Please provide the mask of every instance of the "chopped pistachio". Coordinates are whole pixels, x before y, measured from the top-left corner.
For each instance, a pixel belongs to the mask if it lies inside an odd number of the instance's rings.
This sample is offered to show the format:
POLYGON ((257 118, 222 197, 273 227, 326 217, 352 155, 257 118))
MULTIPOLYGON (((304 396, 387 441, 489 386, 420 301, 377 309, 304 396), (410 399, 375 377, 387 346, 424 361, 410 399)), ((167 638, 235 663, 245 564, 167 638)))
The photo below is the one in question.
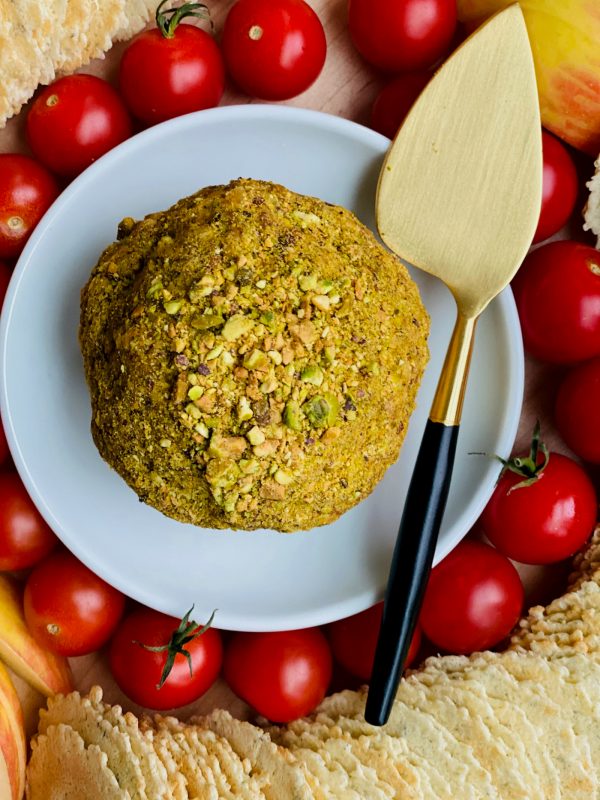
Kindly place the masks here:
POLYGON ((160 446, 166 449, 171 447, 172 442, 169 438, 164 438, 160 440, 160 446))
POLYGON ((323 355, 326 362, 330 365, 334 363, 336 353, 336 349, 334 345, 331 345, 324 348, 323 355))
POLYGON ((201 386, 195 385, 190 388, 187 395, 190 400, 194 401, 200 398, 205 390, 201 386))
POLYGON ((258 471, 260 467, 259 462, 255 459, 241 459, 239 462, 239 466, 242 472, 246 475, 250 475, 254 474, 258 471))
POLYGON ((316 287, 319 294, 327 295, 333 288, 334 283, 330 280, 326 279, 319 282, 318 286, 316 287))
POLYGON ((210 456, 223 459, 239 459, 248 445, 243 437, 232 436, 226 437, 213 432, 210 442, 208 452, 210 456))
POLYGON ((189 403, 185 409, 186 413, 195 419, 200 419, 202 415, 200 409, 197 408, 193 403, 189 403))
POLYGON ((222 329, 221 334, 227 341, 232 342, 236 340, 250 331, 254 325, 254 321, 250 317, 240 314, 236 314, 229 318, 222 329))
POLYGON ((153 279, 151 284, 147 292, 146 297, 149 299, 156 297, 163 288, 161 277, 159 275, 153 279))
POLYGON ((284 409, 283 416, 283 421, 286 426, 292 430, 297 431, 302 430, 302 412, 297 402, 293 401, 288 401, 284 409))
POLYGON ((202 421, 194 425, 194 430, 200 435, 205 438, 209 438, 209 429, 202 421))
POLYGON ((301 371, 301 380, 306 383, 310 383, 319 387, 323 382, 324 377, 323 372, 320 367, 314 364, 309 364, 301 371))
POLYGON ((176 300, 169 300, 163 303, 164 308, 166 312, 170 315, 174 315, 178 314, 181 309, 183 305, 183 300, 178 299, 176 300))
POLYGON ((268 282, 264 279, 260 279, 260 280, 256 282, 256 287, 260 289, 264 289, 266 287, 267 283, 268 282))
POLYGON ((279 444, 278 440, 271 439, 267 439, 261 444, 253 447, 254 454, 258 457, 262 457, 272 455, 275 453, 278 448, 279 444))
POLYGON ((285 486, 290 485, 293 481, 293 476, 288 472, 280 468, 274 473, 274 480, 279 484, 285 486))
POLYGON ((298 210, 293 210, 293 216, 300 220, 303 224, 302 227, 306 227, 308 223, 320 223, 322 219, 312 212, 305 212, 298 210))
POLYGON ((269 366, 269 360, 266 354, 260 350, 254 349, 244 358, 243 365, 248 369, 262 371, 267 371, 269 366))
POLYGON ((379 375, 380 373, 380 367, 378 363, 374 361, 373 361, 368 364, 368 370, 371 374, 375 375, 379 375))
POLYGON ((261 429, 257 426, 254 426, 247 432, 246 436, 249 442, 254 446, 263 444, 265 441, 265 435, 261 429))
POLYGON ((260 496, 265 499, 272 500, 281 500, 285 497, 286 487, 277 483, 273 480, 263 481, 260 491, 260 496))
POLYGON ((277 379, 274 377, 270 377, 261 383, 260 390, 263 394, 269 394, 273 392, 277 389, 278 385, 277 379))
POLYGON ((280 352, 276 350, 269 350, 267 354, 276 365, 280 365, 282 362, 282 356, 280 352))
POLYGON ((222 363, 228 367, 232 366, 235 362, 235 358, 230 351, 226 350, 222 353, 221 359, 222 363))
POLYGON ((220 327, 224 321, 223 317, 219 314, 201 314, 193 317, 190 323, 192 328, 199 330, 207 330, 213 328, 220 327))
POLYGON ((214 359, 218 358, 221 354, 223 350, 223 345, 218 345, 212 349, 207 353, 206 357, 206 361, 214 360, 214 359))
POLYGON ((308 400, 303 404, 302 409, 306 415, 310 423, 315 427, 329 427, 335 423, 339 413, 339 403, 334 395, 330 393, 325 393, 322 395, 318 395, 308 400))
POLYGON ((259 318, 259 322, 270 328, 273 327, 275 320, 275 314, 271 311, 266 311, 261 314, 259 318))
POLYGON ((326 295, 315 295, 311 301, 314 306, 320 310, 325 312, 330 310, 331 303, 330 298, 326 295))
POLYGON ((314 291, 317 287, 317 277, 312 274, 307 275, 301 275, 298 280, 299 285, 300 289, 304 292, 310 291, 314 291))
POLYGON ((239 421, 244 421, 248 420, 252 418, 253 414, 249 401, 245 396, 242 396, 238 403, 237 416, 239 421))

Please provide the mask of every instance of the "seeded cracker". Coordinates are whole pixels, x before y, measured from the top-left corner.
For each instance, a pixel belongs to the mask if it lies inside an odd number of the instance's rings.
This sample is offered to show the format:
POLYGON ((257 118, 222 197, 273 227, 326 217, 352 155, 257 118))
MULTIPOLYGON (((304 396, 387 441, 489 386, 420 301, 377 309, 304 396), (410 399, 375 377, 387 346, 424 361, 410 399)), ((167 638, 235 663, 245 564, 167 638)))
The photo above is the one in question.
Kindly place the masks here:
POLYGON ((100 748, 94 745, 86 747, 82 738, 69 725, 50 726, 44 735, 37 736, 32 742, 32 752, 27 772, 26 800, 131 800, 130 793, 120 788, 115 776, 107 765, 107 756, 100 748))

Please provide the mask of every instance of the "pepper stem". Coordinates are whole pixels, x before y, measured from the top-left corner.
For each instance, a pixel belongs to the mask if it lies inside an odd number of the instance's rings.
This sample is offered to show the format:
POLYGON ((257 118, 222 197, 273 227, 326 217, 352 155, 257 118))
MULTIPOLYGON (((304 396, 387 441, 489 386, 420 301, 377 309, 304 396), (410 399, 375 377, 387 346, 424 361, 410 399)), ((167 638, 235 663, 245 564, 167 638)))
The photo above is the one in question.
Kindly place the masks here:
POLYGON ((186 17, 195 17, 200 19, 209 20, 212 30, 213 24, 208 7, 205 4, 196 2, 184 3, 180 6, 175 8, 162 10, 168 0, 161 0, 157 8, 155 17, 157 26, 165 38, 173 38, 176 29, 180 22, 186 17))
POLYGON ((194 607, 193 605, 182 619, 178 627, 173 633, 168 643, 164 645, 150 646, 134 640, 134 643, 151 652, 167 652, 167 657, 157 689, 161 689, 168 677, 174 664, 176 655, 181 654, 187 659, 191 677, 193 673, 191 655, 185 646, 205 633, 211 625, 214 619, 216 608, 212 613, 207 623, 201 627, 194 621, 189 619, 194 607))

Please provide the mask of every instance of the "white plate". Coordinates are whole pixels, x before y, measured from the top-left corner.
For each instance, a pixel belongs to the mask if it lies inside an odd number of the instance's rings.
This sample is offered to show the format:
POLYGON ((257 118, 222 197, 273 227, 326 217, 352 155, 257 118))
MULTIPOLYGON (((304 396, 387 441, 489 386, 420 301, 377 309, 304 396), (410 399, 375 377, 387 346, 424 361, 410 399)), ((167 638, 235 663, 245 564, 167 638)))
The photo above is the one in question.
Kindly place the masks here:
MULTIPOLYGON (((236 630, 277 630, 321 624, 360 611, 381 598, 407 486, 454 317, 454 305, 448 292, 434 279, 414 273, 431 317, 431 358, 401 456, 369 498, 328 527, 287 535, 270 532, 214 532, 172 521, 144 504, 99 457, 90 434, 90 406, 78 345, 79 293, 102 249, 115 238, 117 222, 126 215, 141 217, 207 185, 223 183, 240 176, 278 181, 291 189, 346 206, 372 227, 376 177, 389 140, 363 127, 329 115, 286 107, 252 105, 220 108, 182 117, 141 133, 110 152, 66 189, 39 225, 19 260, 1 317, 2 413, 14 461, 37 507, 66 546, 103 578, 148 606, 179 616, 195 603, 194 617, 203 621, 217 608, 216 626, 236 630)), ((479 325, 449 501, 435 558, 439 561, 474 524, 492 490, 498 471, 497 463, 469 451, 508 454, 516 432, 523 392, 523 358, 520 331, 512 295, 507 290, 485 313, 479 325)))

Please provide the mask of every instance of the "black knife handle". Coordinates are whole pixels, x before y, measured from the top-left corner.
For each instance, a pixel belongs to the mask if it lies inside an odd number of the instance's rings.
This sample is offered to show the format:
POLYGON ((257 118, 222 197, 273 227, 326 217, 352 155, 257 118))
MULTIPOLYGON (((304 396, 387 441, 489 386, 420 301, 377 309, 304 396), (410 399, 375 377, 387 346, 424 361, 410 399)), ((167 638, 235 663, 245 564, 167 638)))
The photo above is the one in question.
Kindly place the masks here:
POLYGON ((366 721, 374 725, 384 725, 389 717, 422 603, 448 495, 454 461, 459 426, 449 426, 428 419, 407 495, 393 556, 387 587, 381 626, 367 700, 365 715, 366 721))

